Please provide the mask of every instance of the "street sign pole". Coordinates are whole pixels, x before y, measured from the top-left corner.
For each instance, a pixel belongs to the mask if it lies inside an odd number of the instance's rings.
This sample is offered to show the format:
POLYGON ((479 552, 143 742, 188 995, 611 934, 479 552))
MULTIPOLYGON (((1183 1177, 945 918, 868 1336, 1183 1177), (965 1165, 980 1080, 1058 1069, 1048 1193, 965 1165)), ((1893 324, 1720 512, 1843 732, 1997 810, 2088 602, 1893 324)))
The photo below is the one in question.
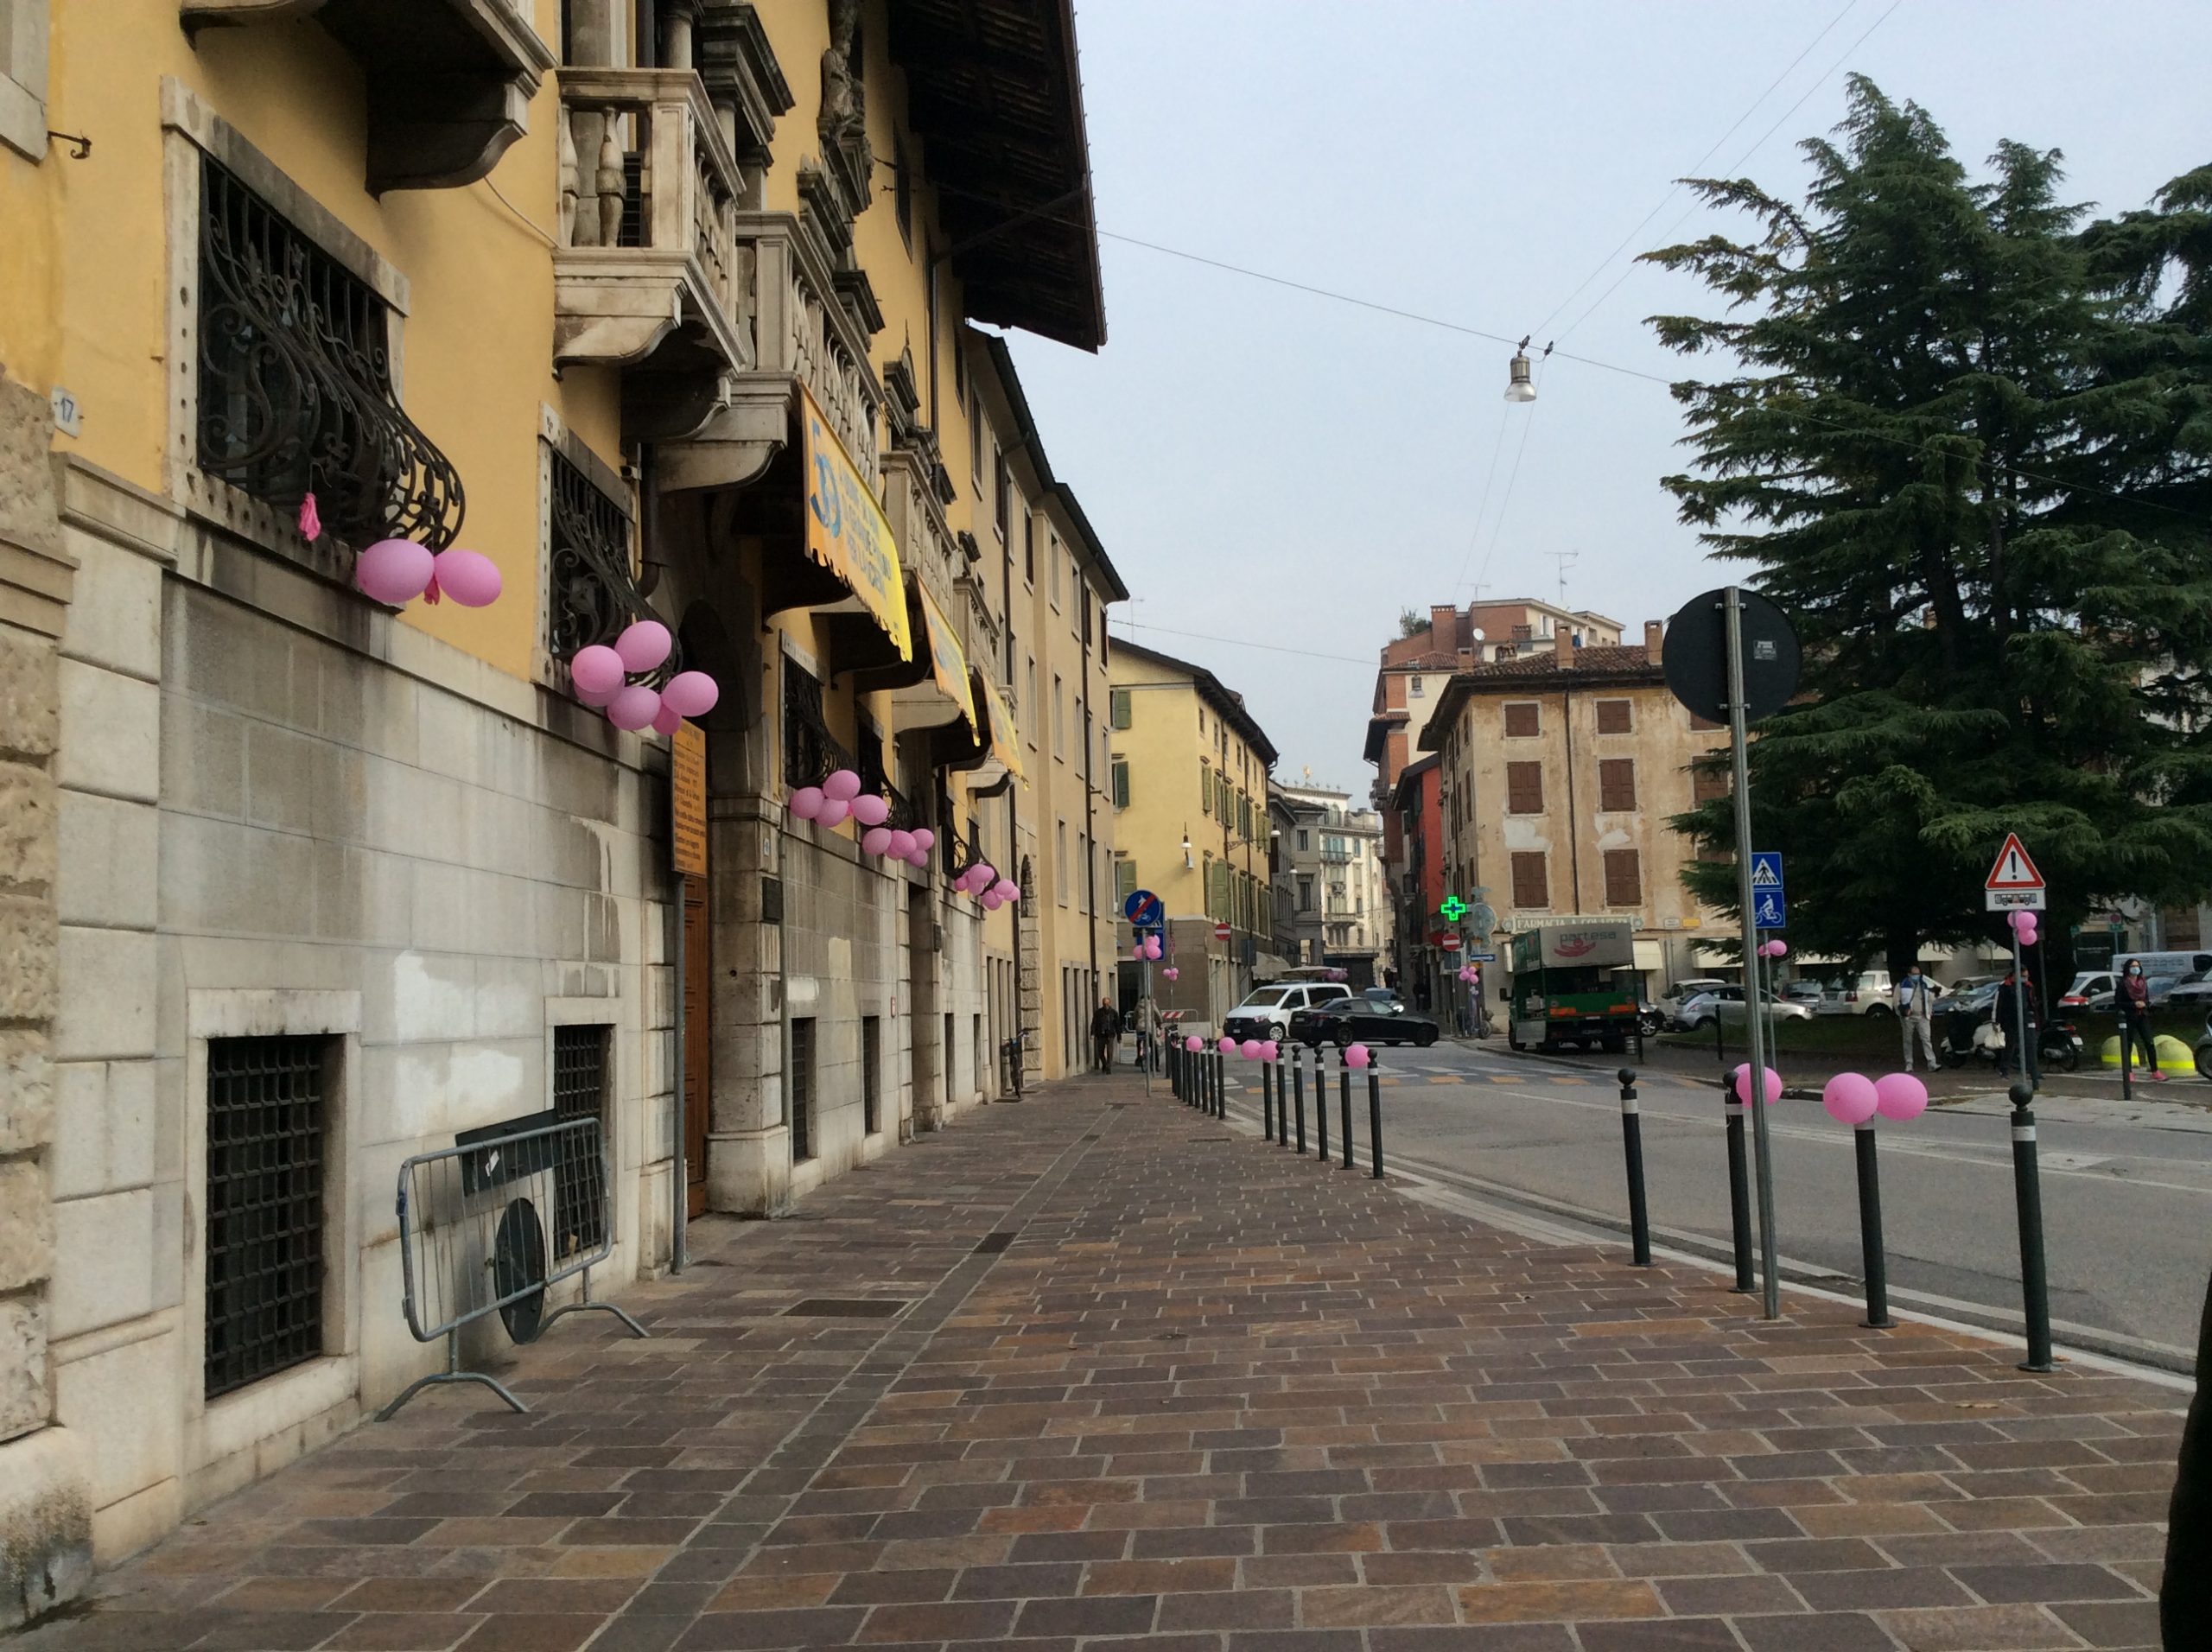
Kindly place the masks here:
POLYGON ((1725 590, 1726 623, 1734 817, 1740 901, 1742 958, 1747 983, 1746 1018, 1749 1064, 1746 1094, 1752 1121, 1757 1188, 1757 1204, 1762 1258, 1764 1317, 1770 1320, 1779 1318, 1777 1256, 1768 1110, 1765 1096, 1766 1039, 1763 1033, 1764 1007, 1758 994, 1758 970, 1747 755, 1747 709, 1745 689, 1740 588, 1732 585, 1725 590))

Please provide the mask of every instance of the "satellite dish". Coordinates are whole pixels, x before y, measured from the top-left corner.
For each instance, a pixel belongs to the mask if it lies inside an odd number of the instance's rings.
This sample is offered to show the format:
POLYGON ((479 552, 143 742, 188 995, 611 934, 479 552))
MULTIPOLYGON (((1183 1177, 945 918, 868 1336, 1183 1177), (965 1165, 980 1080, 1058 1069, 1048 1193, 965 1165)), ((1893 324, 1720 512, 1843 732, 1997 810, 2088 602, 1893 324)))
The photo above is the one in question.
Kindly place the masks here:
POLYGON ((1481 627, 1472 628, 1471 637, 1474 641, 1480 642, 1485 639, 1485 632, 1481 627))

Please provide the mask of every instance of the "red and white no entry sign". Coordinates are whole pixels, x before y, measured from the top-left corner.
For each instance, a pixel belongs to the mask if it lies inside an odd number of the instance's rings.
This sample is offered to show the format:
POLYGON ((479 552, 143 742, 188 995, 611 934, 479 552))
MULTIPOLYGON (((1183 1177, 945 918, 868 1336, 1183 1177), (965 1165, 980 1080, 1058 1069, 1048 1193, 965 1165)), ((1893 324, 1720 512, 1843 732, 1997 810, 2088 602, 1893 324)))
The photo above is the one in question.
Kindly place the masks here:
POLYGON ((1214 924, 1213 933, 1215 939, 1226 942, 1230 937, 1231 931, 1230 924, 1224 920, 1214 924))
POLYGON ((1448 934, 1443 937, 1441 944, 1442 950, 1446 952, 1456 952, 1461 949, 1462 943, 1459 935, 1448 934))

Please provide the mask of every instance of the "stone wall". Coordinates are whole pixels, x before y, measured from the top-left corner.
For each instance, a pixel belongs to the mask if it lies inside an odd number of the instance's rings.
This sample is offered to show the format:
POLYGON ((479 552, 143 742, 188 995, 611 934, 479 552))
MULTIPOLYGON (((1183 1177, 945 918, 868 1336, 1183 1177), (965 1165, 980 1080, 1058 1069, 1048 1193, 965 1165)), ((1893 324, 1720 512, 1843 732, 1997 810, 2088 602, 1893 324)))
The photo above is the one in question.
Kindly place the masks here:
POLYGON ((49 1168, 54 1121, 51 1040, 58 1004, 57 842, 54 757, 59 731, 60 675, 57 645, 74 583, 61 543, 49 450, 51 423, 47 398, 0 371, 0 1630, 61 1604, 80 1592, 91 1574, 91 1504, 81 1442, 54 1423, 49 1342, 54 1229, 49 1168))
MULTIPOLYGON (((406 1328, 393 1192, 403 1159, 453 1143, 454 1132, 548 1109, 554 1027, 576 1022, 610 1026, 607 1110, 616 1252, 601 1287, 658 1267, 670 1246, 671 1090, 663 779, 642 767, 649 749, 589 714, 371 609, 355 595, 186 519, 171 504, 80 467, 68 473, 65 541, 81 573, 59 663, 60 1008, 53 1045, 58 1118, 52 1165, 58 1255, 50 1308, 58 1414, 92 1450, 95 1541, 103 1560, 144 1545, 195 1508, 342 1431, 442 1359, 406 1328), (275 1033, 320 1034, 330 1046, 321 1355, 211 1401, 204 1378, 207 1056, 211 1039, 275 1033)), ((462 1358, 481 1369, 505 1357, 496 1319, 463 1332, 462 1358)))

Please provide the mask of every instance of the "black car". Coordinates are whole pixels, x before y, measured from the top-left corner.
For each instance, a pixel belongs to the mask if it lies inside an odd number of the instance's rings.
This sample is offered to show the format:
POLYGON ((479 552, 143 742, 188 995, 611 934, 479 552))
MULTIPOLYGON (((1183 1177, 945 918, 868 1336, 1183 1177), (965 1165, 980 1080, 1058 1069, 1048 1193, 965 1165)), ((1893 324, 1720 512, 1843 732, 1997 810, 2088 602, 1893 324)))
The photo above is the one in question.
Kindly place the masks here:
POLYGON ((1423 1048, 1433 1044, 1440 1034, 1437 1021, 1408 1008, 1399 996, 1386 988, 1371 988, 1355 997, 1338 1000, 1298 1012, 1290 1018, 1290 1039, 1314 1048, 1329 1042, 1342 1049, 1354 1043, 1395 1045, 1409 1043, 1423 1048))

